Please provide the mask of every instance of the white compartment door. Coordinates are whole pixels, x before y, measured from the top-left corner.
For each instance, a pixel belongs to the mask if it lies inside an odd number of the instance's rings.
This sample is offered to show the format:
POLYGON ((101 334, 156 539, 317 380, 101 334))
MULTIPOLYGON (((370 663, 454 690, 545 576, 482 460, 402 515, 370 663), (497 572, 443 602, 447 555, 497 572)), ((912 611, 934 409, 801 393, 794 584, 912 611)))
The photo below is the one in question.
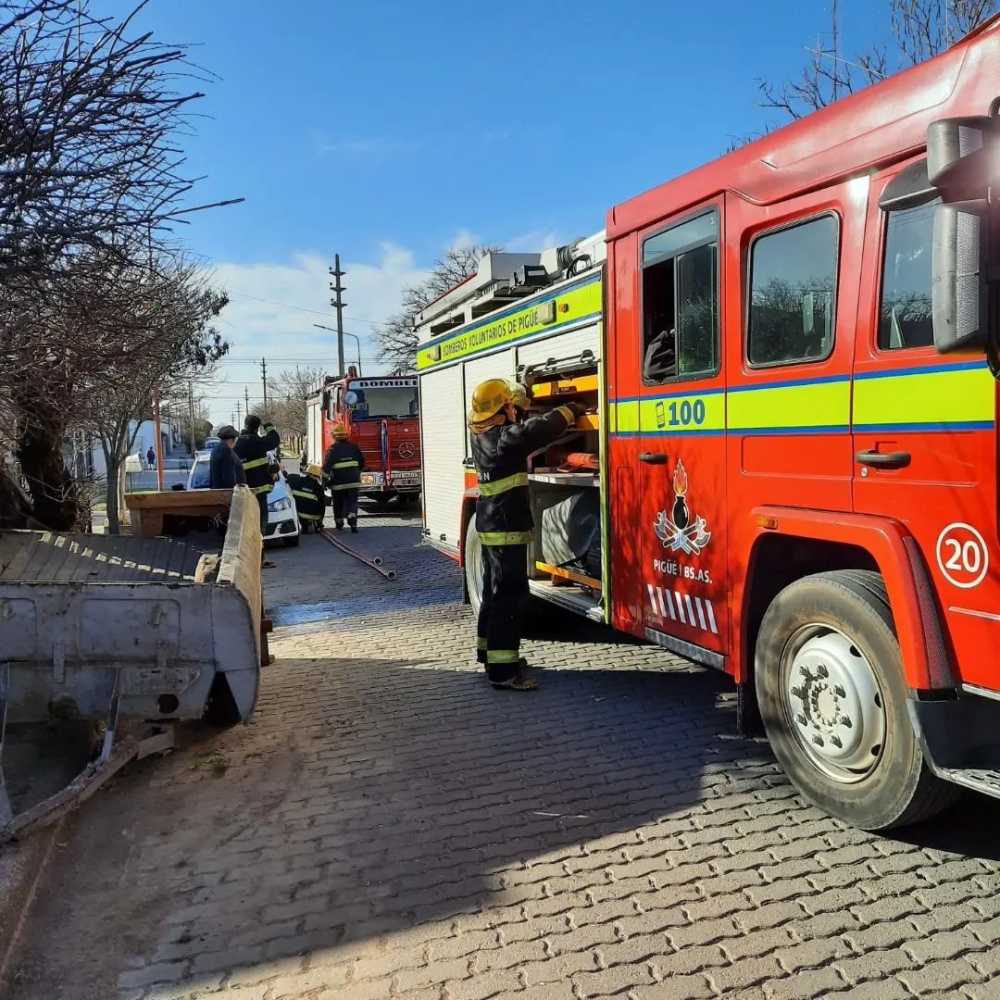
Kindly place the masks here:
POLYGON ((466 455, 466 436, 463 394, 462 365, 455 366, 423 374, 420 378, 420 411, 422 448, 424 525, 432 541, 457 549, 459 545, 462 501, 465 492, 463 461, 466 455))

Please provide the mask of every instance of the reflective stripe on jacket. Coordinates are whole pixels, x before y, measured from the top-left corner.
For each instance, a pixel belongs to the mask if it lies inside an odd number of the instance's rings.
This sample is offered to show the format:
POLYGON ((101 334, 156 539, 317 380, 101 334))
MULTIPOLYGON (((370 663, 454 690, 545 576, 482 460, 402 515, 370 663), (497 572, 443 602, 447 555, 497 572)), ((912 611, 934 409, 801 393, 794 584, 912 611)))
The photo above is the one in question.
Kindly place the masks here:
POLYGON ((330 484, 333 491, 359 488, 361 482, 360 473, 365 468, 364 457, 356 444, 347 440, 335 441, 324 457, 323 471, 330 484))
POLYGON ((529 496, 527 466, 528 456, 557 440, 576 419, 571 411, 563 406, 547 413, 529 418, 518 424, 503 423, 471 435, 472 453, 478 477, 479 491, 476 507, 476 529, 482 544, 490 546, 524 544, 530 541, 533 527, 529 496))
POLYGON ((234 450, 242 462, 247 484, 251 491, 256 494, 271 492, 274 484, 268 453, 280 447, 280 437, 274 426, 269 423, 263 426, 264 435, 242 431, 237 439, 234 450))

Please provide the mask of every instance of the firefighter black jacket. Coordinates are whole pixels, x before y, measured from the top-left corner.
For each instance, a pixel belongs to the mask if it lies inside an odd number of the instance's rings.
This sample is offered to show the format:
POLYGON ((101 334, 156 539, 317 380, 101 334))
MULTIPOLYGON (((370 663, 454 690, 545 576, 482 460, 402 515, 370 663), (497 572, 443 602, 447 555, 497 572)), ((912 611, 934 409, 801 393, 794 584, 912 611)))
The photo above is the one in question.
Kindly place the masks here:
POLYGON ((301 519, 312 521, 322 521, 325 510, 325 495, 321 484, 314 478, 296 473, 286 475, 286 481, 295 499, 298 514, 301 519))
POLYGON ((244 429, 237 439, 234 450, 242 462, 248 487, 256 494, 272 492, 274 482, 267 453, 280 447, 280 436, 273 424, 268 423, 263 425, 264 435, 252 433, 244 429))
POLYGON ((475 463, 479 485, 479 496, 476 507, 476 529, 484 545, 522 544, 529 541, 533 527, 529 498, 527 471, 529 455, 547 446, 562 436, 575 421, 574 413, 566 407, 560 407, 547 413, 532 417, 519 424, 504 423, 471 435, 472 456, 475 463))
POLYGON ((323 471, 327 477, 332 490, 355 488, 360 486, 360 475, 365 466, 363 455, 357 445, 347 439, 334 442, 324 456, 323 471))

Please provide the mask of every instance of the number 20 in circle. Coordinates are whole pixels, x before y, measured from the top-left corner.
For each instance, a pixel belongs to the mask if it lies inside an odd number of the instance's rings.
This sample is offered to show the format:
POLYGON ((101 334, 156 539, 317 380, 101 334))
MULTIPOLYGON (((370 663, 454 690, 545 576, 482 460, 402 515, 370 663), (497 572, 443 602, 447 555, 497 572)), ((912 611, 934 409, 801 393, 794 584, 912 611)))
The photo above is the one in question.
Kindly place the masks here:
POLYGON ((982 535, 971 525, 959 521, 948 525, 941 532, 936 543, 936 556, 939 567, 947 580, 956 587, 962 589, 970 589, 979 585, 986 576, 989 563, 989 555, 986 543, 982 535))

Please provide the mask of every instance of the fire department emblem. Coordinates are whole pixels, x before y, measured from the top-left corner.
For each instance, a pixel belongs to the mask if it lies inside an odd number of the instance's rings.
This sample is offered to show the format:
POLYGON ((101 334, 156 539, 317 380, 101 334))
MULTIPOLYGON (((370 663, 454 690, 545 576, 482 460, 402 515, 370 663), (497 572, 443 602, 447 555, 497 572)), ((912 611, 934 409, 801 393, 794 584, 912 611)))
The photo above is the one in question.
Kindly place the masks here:
POLYGON ((412 441, 404 441, 399 444, 397 451, 399 458, 404 459, 412 459, 415 455, 415 447, 412 441))
POLYGON ((658 513, 654 529, 664 548, 672 552, 682 552, 689 555, 699 555, 709 543, 711 539, 711 532, 707 530, 707 522, 702 516, 692 517, 687 500, 689 485, 689 478, 682 462, 678 460, 672 479, 674 501, 669 516, 667 510, 662 510, 658 513))

